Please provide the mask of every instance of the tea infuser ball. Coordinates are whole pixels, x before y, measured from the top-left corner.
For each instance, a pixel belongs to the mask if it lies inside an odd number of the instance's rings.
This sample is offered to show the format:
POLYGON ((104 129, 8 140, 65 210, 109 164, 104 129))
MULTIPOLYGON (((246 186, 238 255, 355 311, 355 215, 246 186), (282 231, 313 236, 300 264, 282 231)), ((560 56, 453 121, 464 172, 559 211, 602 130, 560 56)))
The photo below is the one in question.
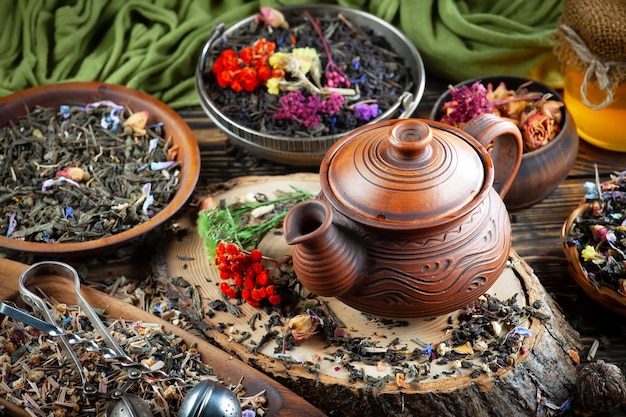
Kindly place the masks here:
POLYGON ((242 417, 242 412, 238 397, 229 389, 211 381, 206 380, 199 383, 189 391, 178 413, 178 417, 242 417))

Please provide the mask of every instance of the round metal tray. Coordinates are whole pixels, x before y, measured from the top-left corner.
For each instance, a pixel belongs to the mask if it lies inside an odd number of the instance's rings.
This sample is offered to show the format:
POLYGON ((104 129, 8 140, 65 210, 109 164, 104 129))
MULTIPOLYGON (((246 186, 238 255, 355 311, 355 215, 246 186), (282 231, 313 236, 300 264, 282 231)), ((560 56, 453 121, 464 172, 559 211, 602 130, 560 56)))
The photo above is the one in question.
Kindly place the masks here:
MULTIPOLYGON (((329 147, 348 132, 341 134, 316 137, 292 137, 275 135, 256 131, 227 118, 221 111, 218 105, 207 94, 205 79, 206 69, 212 66, 211 51, 221 46, 232 33, 248 25, 254 20, 256 16, 249 16, 225 30, 223 23, 216 25, 211 36, 204 46, 198 62, 196 73, 196 88, 202 108, 217 126, 227 134, 235 143, 261 158, 293 166, 318 166, 329 147)), ((416 109, 423 95, 425 87, 425 72, 422 59, 414 44, 400 31, 383 20, 366 12, 336 5, 299 5, 279 8, 287 20, 293 15, 301 15, 306 10, 315 16, 324 13, 343 13, 353 24, 371 28, 388 42, 395 53, 405 58, 413 83, 412 89, 403 93, 398 99, 394 106, 368 123, 374 123, 386 119, 410 117, 416 109)))

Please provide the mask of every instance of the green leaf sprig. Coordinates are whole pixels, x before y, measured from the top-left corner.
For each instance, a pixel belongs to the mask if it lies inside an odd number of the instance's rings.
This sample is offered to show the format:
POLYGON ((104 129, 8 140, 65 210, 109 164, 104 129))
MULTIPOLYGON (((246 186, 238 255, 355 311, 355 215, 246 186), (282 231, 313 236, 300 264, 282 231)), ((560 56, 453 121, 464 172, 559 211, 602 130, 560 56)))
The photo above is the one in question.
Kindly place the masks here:
POLYGON ((211 260, 215 258, 215 251, 220 241, 231 242, 235 243, 245 250, 251 250, 257 247, 262 238, 271 230, 280 226, 288 211, 299 202, 314 198, 314 194, 310 191, 291 186, 294 191, 281 194, 274 199, 254 202, 238 202, 227 204, 222 200, 217 206, 207 210, 199 211, 197 222, 197 230, 204 243, 205 248, 211 260), (275 205, 274 210, 265 216, 266 220, 259 223, 249 224, 251 212, 257 208, 271 205, 275 205))

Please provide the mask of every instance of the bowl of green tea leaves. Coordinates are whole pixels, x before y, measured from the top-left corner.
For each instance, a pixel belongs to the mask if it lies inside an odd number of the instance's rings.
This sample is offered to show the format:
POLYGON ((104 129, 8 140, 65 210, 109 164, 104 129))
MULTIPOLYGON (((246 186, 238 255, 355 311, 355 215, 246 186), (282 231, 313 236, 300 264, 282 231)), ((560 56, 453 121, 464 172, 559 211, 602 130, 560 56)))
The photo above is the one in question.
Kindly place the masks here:
POLYGON ((0 240, 0 247, 10 251, 43 255, 76 256, 102 252, 141 238, 163 224, 185 204, 194 189, 199 174, 200 162, 198 145, 190 129, 178 114, 162 102, 146 94, 123 86, 93 82, 72 82, 31 88, 0 99, 0 240))

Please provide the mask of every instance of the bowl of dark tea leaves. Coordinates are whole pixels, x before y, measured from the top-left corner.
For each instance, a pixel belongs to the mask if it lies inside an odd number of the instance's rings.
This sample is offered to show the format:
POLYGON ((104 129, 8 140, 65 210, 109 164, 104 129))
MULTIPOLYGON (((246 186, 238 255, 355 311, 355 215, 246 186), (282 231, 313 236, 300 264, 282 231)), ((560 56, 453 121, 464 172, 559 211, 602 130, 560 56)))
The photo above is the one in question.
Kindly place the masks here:
POLYGON ((199 174, 200 160, 198 145, 190 129, 181 117, 164 103, 146 94, 123 86, 93 82, 73 82, 31 88, 0 99, 0 247, 12 251, 44 255, 78 256, 102 252, 142 238, 147 233, 162 225, 184 205, 193 192, 199 174))
POLYGON ((403 33, 385 21, 365 12, 341 6, 308 4, 282 7, 277 9, 265 8, 225 29, 224 24, 218 24, 209 40, 205 44, 199 59, 196 75, 196 87, 202 107, 215 124, 237 145, 264 159, 295 166, 318 166, 329 147, 344 135, 358 127, 385 119, 410 117, 420 102, 425 86, 425 72, 421 57, 414 45, 403 33))

